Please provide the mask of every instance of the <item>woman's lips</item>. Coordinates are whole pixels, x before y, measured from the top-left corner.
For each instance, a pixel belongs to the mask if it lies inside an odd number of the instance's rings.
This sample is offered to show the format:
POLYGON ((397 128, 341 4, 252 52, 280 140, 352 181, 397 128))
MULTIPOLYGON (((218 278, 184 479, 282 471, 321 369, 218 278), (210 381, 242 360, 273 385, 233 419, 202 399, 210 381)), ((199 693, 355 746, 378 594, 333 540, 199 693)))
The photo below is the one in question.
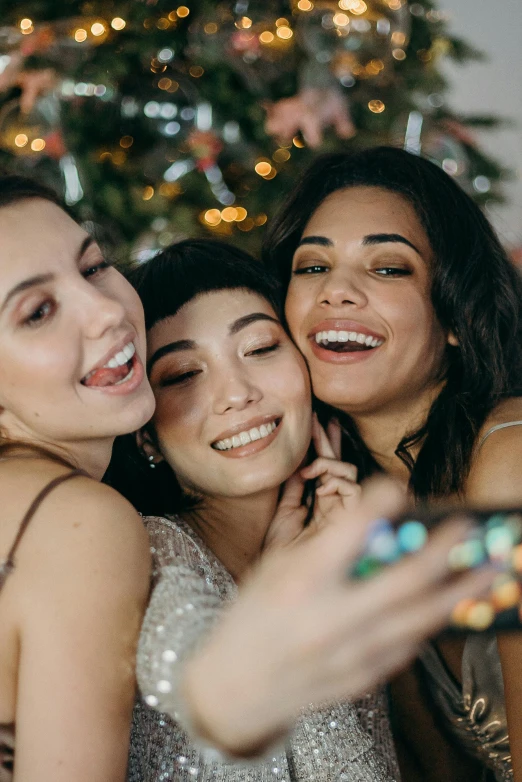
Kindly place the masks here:
MULTIPOLYGON (((124 396, 132 393, 140 386, 144 379, 145 375, 143 365, 137 353, 137 351, 129 362, 130 366, 130 370, 125 378, 121 380, 116 384, 104 385, 87 385, 83 384, 85 388, 99 392, 115 396, 119 395, 124 396)), ((117 370, 108 370, 114 372, 117 370)))
POLYGON ((212 445, 213 450, 219 454, 228 458, 242 458, 256 454, 267 448, 274 440, 280 431, 282 419, 281 417, 273 418, 262 419, 265 421, 258 426, 254 426, 250 423, 244 425, 242 429, 230 437, 222 437, 214 442, 212 445), (247 435, 253 439, 243 444, 236 444, 243 439, 241 435, 247 435), (236 442, 235 446, 232 441, 236 442))

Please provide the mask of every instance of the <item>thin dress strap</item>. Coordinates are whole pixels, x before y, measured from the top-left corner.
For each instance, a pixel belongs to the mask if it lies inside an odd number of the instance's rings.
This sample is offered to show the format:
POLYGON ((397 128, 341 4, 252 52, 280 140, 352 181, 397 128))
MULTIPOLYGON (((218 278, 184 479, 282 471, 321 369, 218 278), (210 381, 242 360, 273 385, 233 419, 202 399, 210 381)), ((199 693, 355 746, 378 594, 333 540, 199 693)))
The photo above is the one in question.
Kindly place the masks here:
POLYGON ((522 426, 522 419, 517 421, 511 421, 503 423, 496 425, 491 428, 484 434, 479 443, 477 451, 481 448, 487 438, 496 431, 506 428, 514 426, 522 426))
POLYGON ((15 554, 23 536, 32 518, 40 505, 50 492, 60 484, 72 478, 80 475, 84 476, 88 475, 83 470, 77 469, 64 475, 58 476, 47 484, 37 495, 26 512, 23 518, 14 541, 8 553, 5 561, 0 564, 0 589, 1 589, 8 575, 11 573, 15 566, 14 559, 15 554))

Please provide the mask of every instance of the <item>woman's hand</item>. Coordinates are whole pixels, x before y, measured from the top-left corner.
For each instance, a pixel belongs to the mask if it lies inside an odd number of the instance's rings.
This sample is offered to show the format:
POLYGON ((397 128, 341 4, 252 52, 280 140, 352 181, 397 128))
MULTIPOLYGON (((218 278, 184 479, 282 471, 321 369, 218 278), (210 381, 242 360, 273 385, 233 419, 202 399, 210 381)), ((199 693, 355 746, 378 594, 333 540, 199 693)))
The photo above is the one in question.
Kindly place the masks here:
POLYGON ((357 481, 357 470, 354 465, 340 461, 340 444, 341 434, 338 422, 334 419, 329 425, 327 434, 314 414, 312 424, 312 434, 317 457, 310 465, 299 470, 287 480, 276 513, 265 538, 264 551, 272 550, 302 541, 314 534, 320 529, 331 523, 338 509, 350 512, 356 508, 361 498, 361 488, 357 481), (306 528, 304 524, 310 510, 303 502, 305 482, 314 478, 320 483, 315 490, 314 507, 313 514, 306 528))
POLYGON ((421 551, 390 567, 372 579, 360 582, 352 581, 346 576, 361 550, 371 521, 400 513, 403 496, 394 484, 381 479, 370 483, 347 524, 344 510, 335 511, 333 522, 297 546, 284 547, 265 556, 245 584, 236 603, 229 609, 200 651, 185 667, 184 698, 202 737, 221 749, 240 756, 262 751, 290 728, 301 708, 310 703, 324 703, 357 697, 392 675, 414 657, 425 638, 441 629, 447 622, 455 603, 464 598, 477 596, 489 587, 495 575, 487 571, 475 571, 455 577, 448 567, 449 550, 466 535, 468 525, 454 520, 438 528, 421 551))

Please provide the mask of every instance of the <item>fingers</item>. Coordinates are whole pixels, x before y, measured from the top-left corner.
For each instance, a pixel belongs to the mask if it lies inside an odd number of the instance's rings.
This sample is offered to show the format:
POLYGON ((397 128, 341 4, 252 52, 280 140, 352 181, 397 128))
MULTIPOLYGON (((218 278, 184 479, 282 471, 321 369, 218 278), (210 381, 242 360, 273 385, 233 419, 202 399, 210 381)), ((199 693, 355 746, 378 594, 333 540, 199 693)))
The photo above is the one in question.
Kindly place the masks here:
POLYGON ((311 480, 320 476, 325 475, 335 477, 342 478, 348 481, 357 481, 357 470, 354 465, 337 460, 333 458, 319 457, 311 464, 301 470, 301 475, 307 480, 311 480))
POLYGON ((314 412, 312 420, 312 436, 317 455, 320 457, 325 457, 331 459, 335 459, 336 455, 325 431, 319 422, 316 414, 314 412))
POLYGON ((338 494, 344 497, 352 497, 361 495, 361 487, 355 482, 333 477, 331 477, 324 482, 321 486, 317 487, 316 494, 322 497, 338 494))
POLYGON ((304 481, 300 473, 296 472, 285 481, 283 492, 279 501, 277 511, 284 511, 294 509, 301 506, 302 499, 304 488, 304 481))
POLYGON ((304 557, 304 570, 311 574, 313 569, 315 577, 344 583, 347 569, 360 553, 369 528, 376 519, 387 517, 393 518, 399 515, 404 505, 404 494, 394 480, 378 476, 365 483, 360 501, 353 511, 347 512, 341 507, 331 512, 329 524, 306 543, 300 555, 304 557))
POLYGON ((335 459, 341 460, 342 431, 340 423, 337 418, 333 418, 328 422, 326 430, 327 435, 335 455, 335 459))

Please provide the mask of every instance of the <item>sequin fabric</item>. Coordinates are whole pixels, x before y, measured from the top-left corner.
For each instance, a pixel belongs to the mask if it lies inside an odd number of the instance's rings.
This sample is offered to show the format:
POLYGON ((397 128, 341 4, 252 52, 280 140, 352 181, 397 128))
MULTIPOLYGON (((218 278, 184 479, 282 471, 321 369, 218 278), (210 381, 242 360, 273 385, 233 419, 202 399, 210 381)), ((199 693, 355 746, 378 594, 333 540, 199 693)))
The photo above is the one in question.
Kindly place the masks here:
POLYGON ((400 780, 388 718, 388 705, 384 691, 366 695, 357 704, 341 703, 320 709, 306 709, 286 743, 266 757, 250 762, 235 762, 202 745, 193 734, 179 693, 183 664, 191 655, 227 606, 237 595, 237 588, 231 576, 194 531, 183 520, 149 517, 144 520, 150 535, 155 586, 142 630, 137 662, 138 678, 142 695, 137 701, 134 713, 128 776, 128 782, 165 782, 173 780, 197 780, 201 782, 365 782, 391 782, 400 780))
POLYGON ((469 634, 465 643, 462 661, 462 686, 458 684, 448 672, 434 644, 427 644, 420 658, 426 673, 426 683, 433 699, 439 708, 448 729, 460 745, 492 771, 496 782, 512 782, 513 774, 504 699, 504 690, 501 667, 495 633, 469 634))

